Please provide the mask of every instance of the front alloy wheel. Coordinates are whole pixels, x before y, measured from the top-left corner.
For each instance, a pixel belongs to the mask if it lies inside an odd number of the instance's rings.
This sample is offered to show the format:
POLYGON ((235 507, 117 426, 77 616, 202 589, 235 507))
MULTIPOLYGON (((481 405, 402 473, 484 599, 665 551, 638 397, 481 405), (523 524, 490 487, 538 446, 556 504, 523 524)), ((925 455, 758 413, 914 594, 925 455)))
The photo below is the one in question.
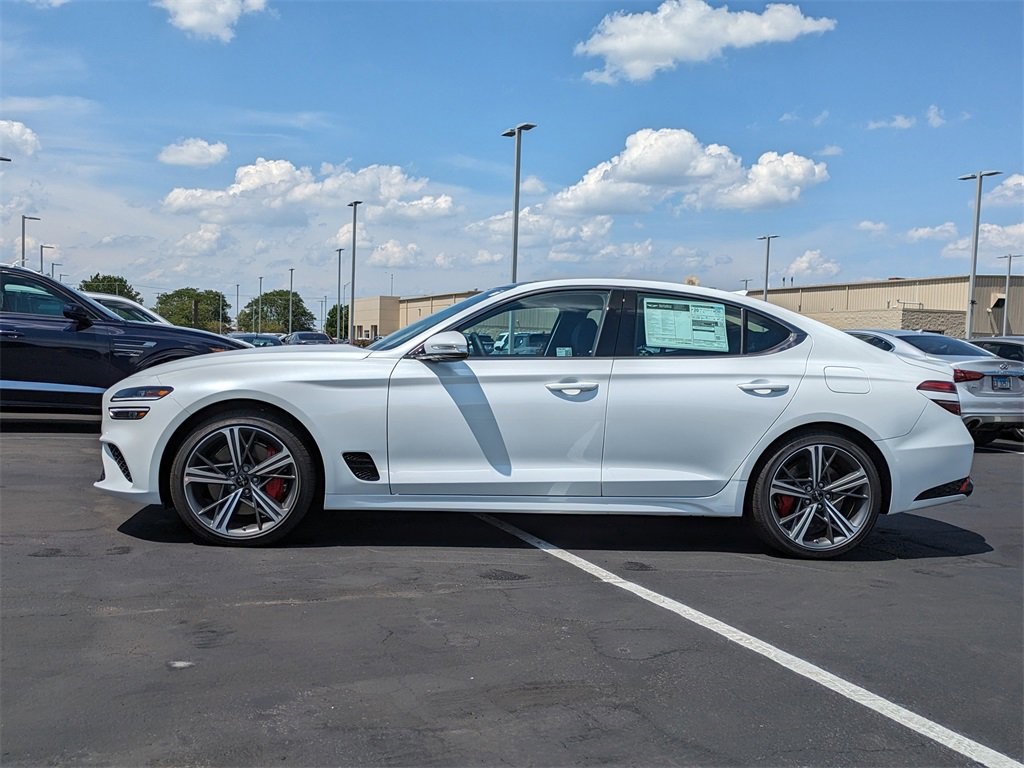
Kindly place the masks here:
POLYGON ((283 419, 267 415, 239 414, 204 422, 195 428, 176 453, 171 472, 171 496, 177 512, 186 525, 201 538, 212 543, 246 546, 272 543, 284 537, 299 523, 310 507, 316 485, 310 454, 304 442, 283 419))
POLYGON ((752 498, 752 515, 757 532, 767 544, 786 553, 808 558, 822 559, 836 556, 857 546, 872 531, 881 507, 881 482, 873 460, 856 444, 837 435, 826 433, 817 433, 796 439, 782 446, 764 466, 755 483, 752 498))

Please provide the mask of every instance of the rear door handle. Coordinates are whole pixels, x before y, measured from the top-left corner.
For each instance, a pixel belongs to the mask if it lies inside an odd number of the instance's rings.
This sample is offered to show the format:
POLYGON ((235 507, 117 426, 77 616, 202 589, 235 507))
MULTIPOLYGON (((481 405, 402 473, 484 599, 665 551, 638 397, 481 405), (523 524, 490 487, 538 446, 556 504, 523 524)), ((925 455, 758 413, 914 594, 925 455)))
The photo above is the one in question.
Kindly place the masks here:
POLYGON ((758 394, 768 394, 778 392, 786 392, 789 388, 788 384, 763 380, 754 380, 754 381, 743 383, 736 385, 743 391, 758 394))
POLYGON ((545 385, 548 390, 553 392, 557 392, 572 396, 577 395, 583 392, 596 390, 598 387, 598 382, 558 382, 545 385))
POLYGON ((0 329, 0 337, 5 338, 19 338, 23 336, 23 333, 19 331, 0 329))

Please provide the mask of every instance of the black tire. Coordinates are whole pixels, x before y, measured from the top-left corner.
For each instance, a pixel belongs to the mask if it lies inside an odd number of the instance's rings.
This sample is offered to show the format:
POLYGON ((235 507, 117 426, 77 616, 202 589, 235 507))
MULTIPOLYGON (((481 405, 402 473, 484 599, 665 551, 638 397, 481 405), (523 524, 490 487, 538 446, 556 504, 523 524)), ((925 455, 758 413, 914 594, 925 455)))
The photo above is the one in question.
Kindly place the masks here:
POLYGON ((975 446, 979 447, 987 445, 994 441, 999 435, 999 431, 992 429, 985 430, 972 430, 971 433, 975 446))
POLYGON ((290 533, 312 507, 317 488, 317 478, 309 448, 287 420, 269 413, 239 412, 214 417, 195 426, 177 451, 170 471, 170 492, 175 509, 187 527, 203 541, 227 546, 260 546, 278 542, 290 533))
POLYGON ((752 520, 757 534, 770 547, 787 554, 809 559, 826 559, 840 555, 856 547, 873 529, 881 508, 882 488, 879 473, 874 461, 862 448, 844 437, 828 432, 816 432, 799 436, 779 446, 763 466, 755 481, 751 497, 752 520))

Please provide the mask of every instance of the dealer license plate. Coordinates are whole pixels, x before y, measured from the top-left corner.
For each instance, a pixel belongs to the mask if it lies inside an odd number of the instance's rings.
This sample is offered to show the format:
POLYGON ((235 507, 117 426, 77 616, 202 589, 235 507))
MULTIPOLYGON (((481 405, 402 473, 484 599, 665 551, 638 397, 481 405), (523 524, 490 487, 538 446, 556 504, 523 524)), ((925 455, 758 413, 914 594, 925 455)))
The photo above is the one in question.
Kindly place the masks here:
POLYGON ((1010 376, 992 376, 992 390, 1010 390, 1011 388, 1010 376))

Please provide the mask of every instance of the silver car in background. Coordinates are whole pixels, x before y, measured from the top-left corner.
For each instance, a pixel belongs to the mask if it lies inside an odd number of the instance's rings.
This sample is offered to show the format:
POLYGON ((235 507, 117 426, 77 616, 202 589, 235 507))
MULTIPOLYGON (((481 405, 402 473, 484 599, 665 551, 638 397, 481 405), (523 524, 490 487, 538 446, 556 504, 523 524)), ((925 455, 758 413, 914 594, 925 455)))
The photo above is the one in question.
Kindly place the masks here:
POLYGON ((943 362, 950 365, 959 394, 962 418, 977 445, 985 445, 1003 433, 1018 434, 1024 426, 1024 363, 999 357, 974 344, 942 334, 924 331, 889 329, 855 329, 846 332, 876 347, 896 354, 908 360, 920 359, 932 362, 943 362))

